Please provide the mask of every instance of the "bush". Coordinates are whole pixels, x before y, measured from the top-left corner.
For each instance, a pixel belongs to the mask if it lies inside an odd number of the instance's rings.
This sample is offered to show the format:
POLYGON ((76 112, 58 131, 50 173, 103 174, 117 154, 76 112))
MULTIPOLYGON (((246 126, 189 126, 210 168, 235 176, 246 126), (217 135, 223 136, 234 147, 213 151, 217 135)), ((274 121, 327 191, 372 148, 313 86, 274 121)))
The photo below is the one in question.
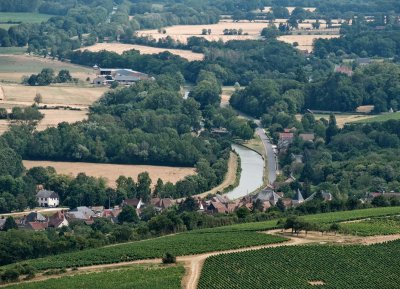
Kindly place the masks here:
POLYGON ((162 263, 165 264, 171 264, 176 263, 176 257, 170 253, 167 252, 162 259, 162 263))
POLYGON ((1 276, 1 280, 7 282, 17 281, 19 278, 20 273, 19 272, 17 269, 13 268, 9 269, 7 269, 1 276))

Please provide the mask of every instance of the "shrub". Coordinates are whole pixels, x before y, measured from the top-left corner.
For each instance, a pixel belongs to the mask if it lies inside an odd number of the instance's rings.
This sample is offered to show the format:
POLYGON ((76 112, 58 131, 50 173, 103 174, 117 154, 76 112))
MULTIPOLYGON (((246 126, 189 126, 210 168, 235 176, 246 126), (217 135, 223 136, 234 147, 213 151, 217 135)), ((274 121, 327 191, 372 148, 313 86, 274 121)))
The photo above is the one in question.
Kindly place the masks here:
POLYGON ((167 252, 162 259, 162 263, 165 264, 171 264, 176 263, 176 257, 172 254, 167 252))

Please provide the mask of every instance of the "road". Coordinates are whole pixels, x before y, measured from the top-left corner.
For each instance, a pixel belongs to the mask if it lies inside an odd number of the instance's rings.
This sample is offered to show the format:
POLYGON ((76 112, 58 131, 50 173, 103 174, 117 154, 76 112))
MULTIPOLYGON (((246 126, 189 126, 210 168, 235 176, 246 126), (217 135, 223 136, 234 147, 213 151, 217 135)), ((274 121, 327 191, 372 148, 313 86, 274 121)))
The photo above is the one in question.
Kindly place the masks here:
POLYGON ((268 178, 268 180, 269 184, 273 184, 276 180, 278 167, 277 158, 274 151, 272 144, 269 137, 266 135, 264 129, 260 128, 259 126, 256 130, 257 135, 259 136, 262 141, 267 157, 268 178))

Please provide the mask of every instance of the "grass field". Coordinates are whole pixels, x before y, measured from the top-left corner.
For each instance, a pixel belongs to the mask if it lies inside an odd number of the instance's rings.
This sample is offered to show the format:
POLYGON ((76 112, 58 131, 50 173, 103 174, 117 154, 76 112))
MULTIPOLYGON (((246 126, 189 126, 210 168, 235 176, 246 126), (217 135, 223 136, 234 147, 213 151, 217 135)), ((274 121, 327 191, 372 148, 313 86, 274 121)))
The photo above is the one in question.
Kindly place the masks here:
POLYGON ((0 57, 2 54, 11 55, 21 55, 25 53, 27 49, 25 48, 27 47, 0 47, 0 57))
POLYGON ((5 107, 7 108, 15 106, 28 106, 33 104, 36 93, 40 93, 43 99, 42 104, 53 105, 65 105, 81 107, 87 107, 100 98, 108 89, 104 87, 93 87, 65 86, 27 86, 16 84, 0 84, 3 89, 5 97, 4 101, 0 101, 0 107, 5 107))
POLYGON ((204 59, 204 55, 200 53, 195 53, 189 50, 175 49, 162 48, 158 48, 140 45, 125 44, 117 43, 98 43, 92 46, 81 48, 81 50, 88 50, 93 52, 97 52, 103 50, 111 51, 116 53, 121 54, 126 51, 134 49, 140 51, 141 54, 156 54, 168 51, 173 54, 180 56, 190 61, 194 61, 196 60, 200 61, 204 59))
POLYGON ((365 220, 357 222, 345 223, 340 224, 341 231, 345 233, 350 233, 355 235, 364 236, 385 235, 400 234, 400 218, 380 218, 378 219, 365 220))
POLYGON ((375 116, 361 120, 356 121, 359 123, 363 123, 380 122, 384 122, 390 120, 400 120, 400 113, 396 112, 398 113, 388 113, 376 116, 375 116))
MULTIPOLYGON (((337 123, 337 124, 341 129, 345 124, 349 123, 360 122, 364 122, 369 121, 375 117, 370 115, 349 114, 336 114, 335 116, 337 123)), ((323 118, 324 119, 329 120, 329 114, 314 114, 315 119, 319 119, 323 118)), ((302 116, 300 115, 296 115, 296 119, 300 121, 302 116)))
POLYGON ((7 29, 12 26, 18 25, 17 22, 24 23, 40 23, 46 21, 53 16, 51 15, 42 14, 36 13, 22 13, 4 12, 0 12, 0 28, 7 29), (8 22, 14 22, 12 23, 6 23, 8 22))
POLYGON ((149 173, 153 182, 152 185, 154 186, 158 178, 161 178, 164 182, 168 181, 174 183, 182 179, 186 176, 195 174, 195 169, 192 168, 161 166, 141 165, 125 165, 107 164, 91 163, 63 162, 41 161, 23 161, 24 166, 28 169, 33 167, 40 166, 46 167, 51 166, 55 168, 58 173, 63 174, 76 176, 78 173, 83 172, 90 176, 98 177, 102 177, 108 180, 108 184, 112 187, 116 187, 115 180, 122 175, 136 179, 139 174, 146 171, 149 173))
POLYGON ((98 272, 86 274, 81 274, 77 273, 77 275, 59 278, 55 278, 43 281, 27 283, 17 285, 7 286, 8 289, 52 289, 56 288, 61 289, 82 288, 89 289, 107 289, 111 288, 132 289, 181 289, 181 280, 184 274, 184 268, 180 266, 170 266, 166 267, 161 265, 142 266, 144 265, 128 268, 123 268, 115 270, 105 270, 98 272))
POLYGON ((20 49, 11 48, 13 49, 8 49, 11 54, 0 53, 0 82, 8 82, 21 83, 22 77, 28 75, 35 73, 36 74, 40 72, 44 68, 52 68, 56 73, 62 69, 66 69, 70 71, 73 77, 78 78, 84 82, 88 76, 91 80, 95 77, 95 73, 91 68, 75 65, 70 63, 53 60, 52 59, 26 55, 15 55, 15 52, 20 52, 20 49))
MULTIPOLYGON (((282 237, 246 231, 238 232, 213 232, 209 233, 205 231, 200 230, 190 233, 184 233, 147 240, 140 241, 93 249, 86 250, 52 256, 44 258, 25 261, 22 263, 27 263, 40 271, 51 269, 78 267, 115 263, 145 259, 160 258, 167 252, 169 252, 176 256, 180 256, 232 249, 242 248, 260 245, 270 244, 283 242, 288 240, 282 237)), ((5 267, 11 267, 14 265, 9 265, 5 267)), ((5 268, 3 265, 0 269, 5 268)))
POLYGON ((239 253, 213 256, 206 260, 199 282, 198 289, 262 289, 266 288, 271 289, 283 288, 287 289, 318 288, 386 289, 397 288, 400 281, 398 270, 400 263, 398 256, 400 252, 400 241, 396 241, 385 244, 367 246, 355 245, 338 246, 340 245, 326 246, 315 245, 311 246, 298 246, 264 249, 239 253))

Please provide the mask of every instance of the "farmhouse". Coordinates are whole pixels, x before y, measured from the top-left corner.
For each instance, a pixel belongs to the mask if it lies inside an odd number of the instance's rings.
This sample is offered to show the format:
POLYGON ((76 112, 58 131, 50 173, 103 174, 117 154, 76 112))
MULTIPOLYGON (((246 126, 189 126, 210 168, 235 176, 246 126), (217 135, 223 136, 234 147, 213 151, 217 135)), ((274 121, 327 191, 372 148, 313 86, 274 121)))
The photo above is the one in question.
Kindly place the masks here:
POLYGON ((110 68, 100 68, 96 65, 92 68, 96 71, 97 77, 92 81, 96 86, 100 86, 109 85, 114 82, 118 82, 120 84, 127 85, 131 85, 139 81, 144 80, 148 80, 153 79, 147 74, 136 71, 130 69, 110 68))
POLYGON ((53 191, 44 190, 40 190, 37 194, 36 196, 37 202, 38 202, 40 207, 57 207, 59 204, 59 198, 58 194, 53 191))

